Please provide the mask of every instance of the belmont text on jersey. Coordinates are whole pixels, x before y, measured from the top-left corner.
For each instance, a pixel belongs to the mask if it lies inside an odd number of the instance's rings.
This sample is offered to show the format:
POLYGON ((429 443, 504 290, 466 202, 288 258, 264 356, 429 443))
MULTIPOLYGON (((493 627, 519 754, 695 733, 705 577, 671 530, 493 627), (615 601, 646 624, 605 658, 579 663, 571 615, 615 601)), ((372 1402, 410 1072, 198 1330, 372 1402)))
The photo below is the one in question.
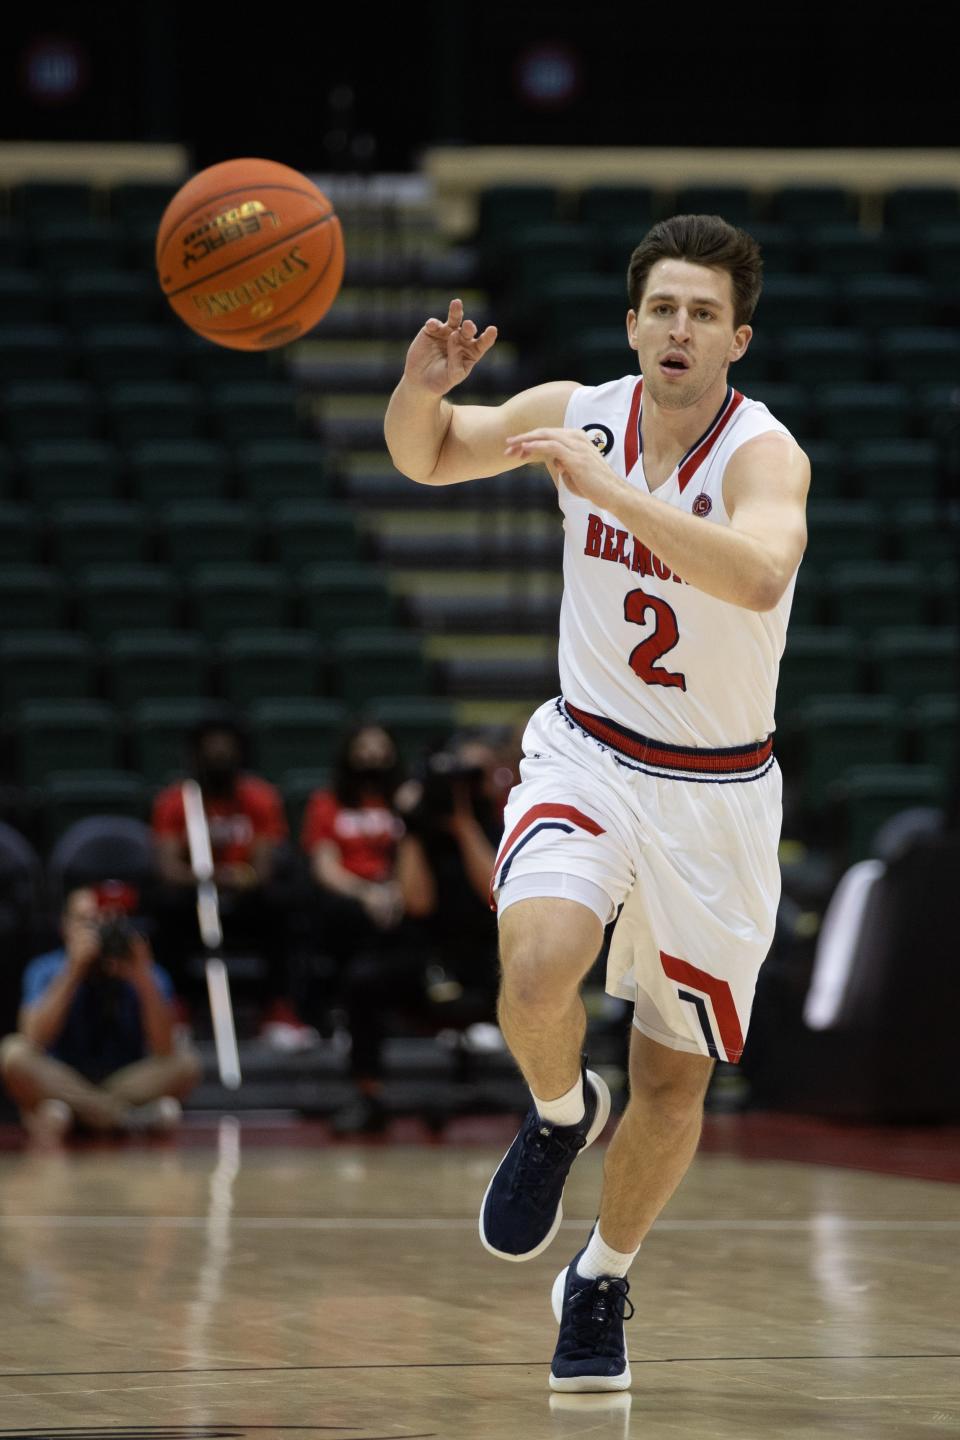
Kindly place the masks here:
MULTIPOLYGON (((678 575, 612 515, 560 485, 559 492, 565 530, 563 603, 561 608, 559 661, 563 696, 573 707, 669 745, 720 749, 762 742, 772 730, 775 688, 793 590, 792 582, 776 608, 766 613, 753 612, 709 596, 678 575)), ((729 459, 741 445, 768 431, 788 432, 764 407, 729 386, 715 417, 654 495, 657 502, 673 506, 709 524, 730 525, 723 496, 723 475, 729 459)), ((650 493, 643 467, 643 380, 635 374, 600 386, 578 388, 568 402, 564 424, 586 431, 616 473, 643 492, 650 493)))

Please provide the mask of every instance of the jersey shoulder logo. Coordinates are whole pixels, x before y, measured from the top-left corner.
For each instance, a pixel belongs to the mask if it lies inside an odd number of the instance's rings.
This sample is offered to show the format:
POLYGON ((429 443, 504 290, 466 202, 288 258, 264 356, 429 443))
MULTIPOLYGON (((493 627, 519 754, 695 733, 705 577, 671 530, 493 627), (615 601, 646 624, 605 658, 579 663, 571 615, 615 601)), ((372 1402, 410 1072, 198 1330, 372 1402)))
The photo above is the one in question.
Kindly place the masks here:
POLYGON ((614 435, 610 428, 598 422, 590 422, 581 427, 602 456, 606 456, 612 449, 614 444, 614 435))
POLYGON ((703 517, 709 514, 712 509, 712 500, 710 496, 704 493, 700 493, 695 498, 692 506, 692 510, 695 515, 703 517))

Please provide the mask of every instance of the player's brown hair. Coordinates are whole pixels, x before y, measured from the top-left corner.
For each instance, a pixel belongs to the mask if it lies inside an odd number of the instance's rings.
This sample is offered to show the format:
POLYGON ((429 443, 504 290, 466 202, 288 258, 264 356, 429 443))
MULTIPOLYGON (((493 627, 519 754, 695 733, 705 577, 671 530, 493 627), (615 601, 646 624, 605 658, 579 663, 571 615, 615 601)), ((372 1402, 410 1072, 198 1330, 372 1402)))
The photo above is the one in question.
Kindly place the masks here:
POLYGON ((638 312, 651 268, 662 258, 679 259, 728 272, 732 281, 735 326, 748 324, 753 316, 762 288, 762 259, 758 244, 749 234, 714 215, 677 215, 656 223, 632 253, 627 274, 627 284, 631 307, 638 312))

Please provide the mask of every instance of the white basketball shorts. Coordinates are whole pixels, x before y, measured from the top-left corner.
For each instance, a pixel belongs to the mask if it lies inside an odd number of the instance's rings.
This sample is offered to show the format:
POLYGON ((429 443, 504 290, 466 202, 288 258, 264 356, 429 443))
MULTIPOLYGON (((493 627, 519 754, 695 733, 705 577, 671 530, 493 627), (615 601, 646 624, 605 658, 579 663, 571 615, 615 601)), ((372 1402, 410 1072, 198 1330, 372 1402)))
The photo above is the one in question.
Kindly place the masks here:
POLYGON ((634 1025, 664 1046, 735 1063, 741 1058, 758 972, 771 946, 780 891, 778 848, 781 824, 782 778, 772 752, 772 738, 725 751, 671 746, 644 738, 556 698, 533 714, 524 735, 520 783, 511 791, 505 813, 505 832, 493 874, 492 891, 500 913, 512 903, 510 885, 525 898, 537 892, 537 876, 546 876, 545 893, 557 895, 556 876, 580 877, 595 896, 597 886, 610 900, 606 921, 616 916, 607 965, 606 990, 635 1002, 634 1025))

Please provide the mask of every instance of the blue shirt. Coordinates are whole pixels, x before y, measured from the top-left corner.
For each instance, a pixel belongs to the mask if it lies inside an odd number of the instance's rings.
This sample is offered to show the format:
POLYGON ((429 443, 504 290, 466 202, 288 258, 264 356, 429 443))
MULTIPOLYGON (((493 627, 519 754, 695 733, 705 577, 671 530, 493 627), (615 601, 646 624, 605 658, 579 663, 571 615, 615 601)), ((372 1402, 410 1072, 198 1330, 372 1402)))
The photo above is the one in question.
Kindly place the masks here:
MULTIPOLYGON (((119 979, 105 984, 87 980, 80 982, 61 1032, 47 1049, 48 1054, 77 1070, 89 1080, 98 1082, 123 1067, 146 1057, 140 1002, 135 989, 128 981, 119 979)), ((24 1007, 36 1004, 67 965, 66 951, 62 949, 35 958, 27 967, 23 975, 22 1000, 24 1007)), ((174 990, 170 975, 155 963, 152 972, 157 989, 167 1002, 173 1000, 174 990)))

